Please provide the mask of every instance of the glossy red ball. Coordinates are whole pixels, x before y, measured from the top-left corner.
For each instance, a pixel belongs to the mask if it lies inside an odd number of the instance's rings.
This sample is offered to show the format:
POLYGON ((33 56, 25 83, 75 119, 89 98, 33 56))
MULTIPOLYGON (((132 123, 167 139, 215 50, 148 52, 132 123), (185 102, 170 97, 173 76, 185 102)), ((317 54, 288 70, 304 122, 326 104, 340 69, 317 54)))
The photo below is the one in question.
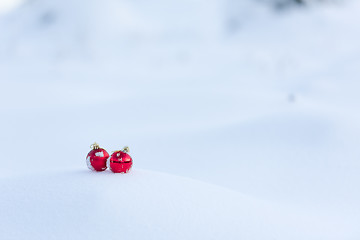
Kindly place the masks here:
POLYGON ((86 160, 88 168, 94 171, 103 171, 107 169, 107 160, 109 157, 109 155, 107 151, 101 148, 97 148, 92 150, 88 153, 86 160))
POLYGON ((125 173, 129 172, 131 168, 133 163, 132 159, 129 154, 126 153, 122 151, 115 151, 111 156, 109 160, 109 167, 112 172, 117 173, 125 173))

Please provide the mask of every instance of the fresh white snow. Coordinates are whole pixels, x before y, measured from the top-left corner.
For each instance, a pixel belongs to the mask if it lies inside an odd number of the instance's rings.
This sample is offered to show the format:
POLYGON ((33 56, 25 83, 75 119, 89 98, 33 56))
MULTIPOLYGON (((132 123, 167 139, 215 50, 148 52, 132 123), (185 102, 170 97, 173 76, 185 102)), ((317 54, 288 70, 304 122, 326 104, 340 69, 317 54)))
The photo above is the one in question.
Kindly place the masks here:
POLYGON ((358 145, 360 133, 359 97, 360 35, 359 20, 360 4, 357 0, 327 3, 276 13, 253 1, 214 0, 176 1, 153 0, 144 2, 106 0, 101 2, 92 0, 55 1, 33 0, 0 17, 0 127, 2 152, 0 182, 0 239, 89 239, 93 238, 126 239, 238 239, 358 239, 360 216, 360 149, 358 145), (130 174, 94 173, 86 168, 86 155, 90 150, 88 146, 95 141, 99 142, 109 153, 126 145, 130 147, 135 166, 130 174), (119 223, 123 228, 110 227, 119 223))
POLYGON ((1 215, 4 220, 0 226, 0 239, 144 239, 222 239, 321 239, 325 236, 335 240, 344 235, 338 233, 338 228, 348 229, 346 223, 338 221, 332 217, 328 218, 323 218, 312 213, 268 203, 230 190, 189 179, 147 171, 137 170, 127 174, 114 174, 110 172, 96 173, 84 169, 56 173, 40 174, 36 176, 11 178, 1 182, 2 196, 1 215))

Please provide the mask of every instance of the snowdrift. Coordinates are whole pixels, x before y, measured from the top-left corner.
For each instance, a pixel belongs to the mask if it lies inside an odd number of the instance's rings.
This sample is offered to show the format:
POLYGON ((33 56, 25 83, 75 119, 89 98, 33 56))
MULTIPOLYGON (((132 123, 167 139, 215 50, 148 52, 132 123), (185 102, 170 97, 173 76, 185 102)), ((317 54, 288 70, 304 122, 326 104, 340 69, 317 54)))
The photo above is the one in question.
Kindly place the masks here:
POLYGON ((278 206, 260 201, 245 195, 219 187, 186 178, 142 170, 136 170, 127 175, 115 174, 108 171, 100 173, 91 172, 87 170, 80 170, 53 174, 1 179, 0 185, 1 193, 1 200, 0 211, 2 220, 0 226, 0 239, 109 239, 291 239, 321 239, 320 233, 308 228, 308 223, 313 222, 320 230, 325 222, 316 222, 316 218, 278 206))

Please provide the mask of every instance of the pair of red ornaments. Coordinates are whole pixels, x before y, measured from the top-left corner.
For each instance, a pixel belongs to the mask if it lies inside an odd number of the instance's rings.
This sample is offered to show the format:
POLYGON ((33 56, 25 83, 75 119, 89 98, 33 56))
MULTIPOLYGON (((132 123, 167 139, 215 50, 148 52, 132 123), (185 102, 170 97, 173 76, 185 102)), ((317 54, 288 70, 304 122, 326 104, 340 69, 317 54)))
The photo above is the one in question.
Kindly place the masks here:
POLYGON ((114 151, 109 159, 109 153, 104 149, 99 147, 99 146, 96 142, 90 146, 92 149, 88 154, 86 160, 88 168, 94 171, 103 171, 109 168, 112 172, 117 173, 125 173, 129 172, 132 166, 132 159, 128 153, 130 148, 125 147, 121 150, 114 151))

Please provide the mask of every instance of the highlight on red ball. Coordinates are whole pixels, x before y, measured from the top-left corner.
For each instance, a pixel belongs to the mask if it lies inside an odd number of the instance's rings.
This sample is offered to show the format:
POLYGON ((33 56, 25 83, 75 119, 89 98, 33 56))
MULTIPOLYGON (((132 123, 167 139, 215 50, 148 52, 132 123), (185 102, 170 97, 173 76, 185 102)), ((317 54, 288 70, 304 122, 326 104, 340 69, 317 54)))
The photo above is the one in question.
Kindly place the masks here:
POLYGON ((90 146, 92 149, 88 154, 86 160, 86 161, 88 168, 94 171, 103 171, 107 169, 107 159, 109 158, 109 154, 108 153, 105 149, 101 148, 100 147, 97 143, 95 143, 90 146))

